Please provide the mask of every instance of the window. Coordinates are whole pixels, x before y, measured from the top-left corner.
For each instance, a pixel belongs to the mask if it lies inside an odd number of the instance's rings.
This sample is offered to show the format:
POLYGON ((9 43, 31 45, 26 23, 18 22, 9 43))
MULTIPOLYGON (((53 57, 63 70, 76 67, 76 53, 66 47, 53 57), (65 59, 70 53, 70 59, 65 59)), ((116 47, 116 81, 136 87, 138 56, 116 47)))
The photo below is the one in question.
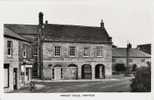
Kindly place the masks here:
POLYGON ((96 56, 98 57, 102 57, 103 55, 102 48, 103 47, 100 46, 96 47, 96 56))
POLYGON ((71 56, 75 56, 76 52, 76 47, 75 46, 71 46, 69 49, 69 55, 71 56))
POLYGON ((26 48, 24 48, 23 53, 23 57, 26 58, 26 48))
POLYGON ((83 56, 84 54, 85 58, 86 56, 90 56, 90 48, 89 47, 85 47, 84 50, 83 56))
POLYGON ((36 46, 34 47, 34 51, 33 51, 35 56, 39 55, 38 54, 38 50, 36 46))
POLYGON ((12 56, 13 54, 13 45, 12 41, 7 41, 7 54, 8 56, 12 56))
POLYGON ((9 86, 9 64, 4 64, 4 88, 8 88, 9 86))
POLYGON ((61 54, 61 47, 59 46, 55 46, 55 56, 60 56, 61 54))

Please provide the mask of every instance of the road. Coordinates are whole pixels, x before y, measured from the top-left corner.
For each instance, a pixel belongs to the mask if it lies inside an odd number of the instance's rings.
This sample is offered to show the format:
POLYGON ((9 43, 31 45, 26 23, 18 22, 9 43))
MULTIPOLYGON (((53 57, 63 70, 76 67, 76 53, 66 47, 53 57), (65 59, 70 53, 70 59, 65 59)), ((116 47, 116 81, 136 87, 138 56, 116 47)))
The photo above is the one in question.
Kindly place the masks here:
POLYGON ((104 92, 129 92, 130 90, 130 83, 131 83, 129 79, 119 79, 121 80, 117 80, 101 81, 85 81, 79 82, 81 81, 76 82, 72 81, 74 82, 35 82, 37 88, 33 91, 30 91, 29 88, 26 88, 14 91, 14 92, 23 93, 28 93, 32 92, 37 93, 57 93, 74 92, 99 92, 97 93, 104 92))

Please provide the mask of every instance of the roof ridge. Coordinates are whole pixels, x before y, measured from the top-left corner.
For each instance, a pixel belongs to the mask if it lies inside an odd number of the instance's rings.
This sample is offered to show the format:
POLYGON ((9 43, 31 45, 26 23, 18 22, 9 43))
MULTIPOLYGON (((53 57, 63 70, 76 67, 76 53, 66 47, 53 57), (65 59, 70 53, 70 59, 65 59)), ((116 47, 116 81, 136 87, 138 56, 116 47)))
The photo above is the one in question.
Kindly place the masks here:
MULTIPOLYGON (((50 24, 50 23, 47 25, 52 25, 65 26, 71 26, 78 27, 82 27, 95 28, 100 28, 101 30, 101 27, 97 26, 91 26, 85 25, 81 25, 77 24, 79 25, 75 24, 77 25, 73 24, 54 24, 56 23, 50 24)), ((17 25, 30 26, 39 26, 36 24, 3 24, 7 26, 8 25, 17 25)))

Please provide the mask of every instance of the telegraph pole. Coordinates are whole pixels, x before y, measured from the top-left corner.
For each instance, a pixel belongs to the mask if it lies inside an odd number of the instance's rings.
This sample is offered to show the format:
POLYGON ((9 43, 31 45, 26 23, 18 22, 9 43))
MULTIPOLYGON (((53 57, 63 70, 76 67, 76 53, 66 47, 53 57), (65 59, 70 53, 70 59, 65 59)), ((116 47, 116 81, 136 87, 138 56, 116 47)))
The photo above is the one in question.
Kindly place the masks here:
POLYGON ((132 48, 132 46, 129 42, 127 45, 126 52, 126 74, 130 73, 129 72, 129 56, 130 48, 132 48))
POLYGON ((42 45, 43 39, 43 32, 44 28, 43 19, 43 14, 41 11, 39 14, 39 25, 38 29, 39 27, 39 32, 38 45, 38 60, 39 74, 39 78, 42 79, 43 79, 43 49, 42 45))

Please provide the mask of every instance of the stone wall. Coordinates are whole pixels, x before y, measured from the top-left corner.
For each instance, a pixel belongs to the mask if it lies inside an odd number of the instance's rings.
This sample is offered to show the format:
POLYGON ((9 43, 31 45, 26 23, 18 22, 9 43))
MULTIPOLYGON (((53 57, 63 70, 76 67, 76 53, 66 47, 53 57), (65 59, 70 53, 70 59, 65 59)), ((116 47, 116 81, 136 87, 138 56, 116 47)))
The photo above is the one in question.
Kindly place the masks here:
POLYGON ((81 79, 81 66, 85 64, 87 64, 91 65, 92 69, 92 74, 93 80, 95 77, 95 72, 94 74, 95 66, 98 64, 103 64, 105 67, 105 73, 106 77, 110 77, 112 74, 112 46, 109 44, 97 44, 79 43, 66 43, 52 42, 48 42, 43 44, 43 75, 45 79, 52 79, 52 70, 54 66, 58 64, 62 65, 62 67, 66 67, 70 64, 74 64, 77 65, 78 69, 78 79, 81 79), (62 55, 59 57, 55 57, 54 54, 54 47, 56 46, 61 46, 62 50, 62 55), (103 48, 103 56, 101 57, 97 57, 95 53, 96 49, 96 46, 102 46, 103 48), (69 54, 69 47, 72 46, 76 46, 76 56, 74 57, 70 57, 69 54), (90 56, 88 57, 84 57, 83 54, 83 48, 85 47, 89 47, 90 49, 90 56))

